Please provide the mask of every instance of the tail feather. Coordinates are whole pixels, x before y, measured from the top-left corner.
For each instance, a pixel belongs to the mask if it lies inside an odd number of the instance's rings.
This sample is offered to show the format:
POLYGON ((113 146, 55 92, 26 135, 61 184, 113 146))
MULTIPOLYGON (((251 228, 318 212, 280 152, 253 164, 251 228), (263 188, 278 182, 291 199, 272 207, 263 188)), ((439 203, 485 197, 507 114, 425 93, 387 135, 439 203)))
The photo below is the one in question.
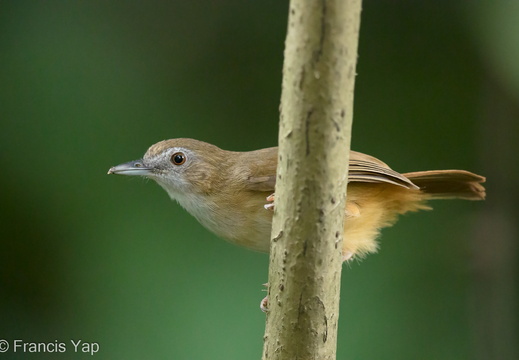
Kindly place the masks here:
POLYGON ((477 175, 468 171, 462 170, 434 170, 430 171, 422 171, 402 174, 419 187, 422 192, 430 195, 435 199, 441 199, 456 198, 470 200, 484 200, 486 195, 485 188, 480 184, 485 182, 485 177, 477 175))

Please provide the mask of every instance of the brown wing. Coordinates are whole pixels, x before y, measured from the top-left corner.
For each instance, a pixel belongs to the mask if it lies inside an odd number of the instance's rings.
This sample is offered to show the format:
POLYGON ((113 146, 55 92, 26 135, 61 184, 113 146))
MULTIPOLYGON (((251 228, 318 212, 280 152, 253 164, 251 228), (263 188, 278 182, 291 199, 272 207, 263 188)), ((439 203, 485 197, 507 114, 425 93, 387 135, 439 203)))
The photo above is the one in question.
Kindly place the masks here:
MULTIPOLYGON (((411 189, 419 189, 408 178, 399 173, 394 171, 385 163, 371 156, 357 152, 351 150, 350 154, 349 173, 349 182, 387 183, 411 189)), ((260 191, 269 191, 274 192, 276 178, 277 156, 277 148, 269 148, 242 154, 241 162, 250 165, 250 161, 254 159, 256 166, 250 172, 248 179, 247 188, 251 190, 260 191)))
POLYGON ((246 185, 247 189, 254 191, 269 192, 273 193, 275 188, 277 164, 278 147, 268 148, 254 151, 241 153, 240 160, 239 159, 240 164, 239 168, 246 169, 245 173, 247 177, 246 185), (255 164, 252 168, 251 164, 255 164))
POLYGON ((248 178, 249 182, 248 187, 250 190, 266 192, 269 191, 274 192, 276 179, 275 175, 271 175, 269 176, 252 176, 248 178))
POLYGON ((352 151, 350 152, 349 173, 349 182, 387 183, 411 189, 418 189, 418 187, 414 184, 405 176, 391 169, 388 165, 374 157, 358 152, 352 151))

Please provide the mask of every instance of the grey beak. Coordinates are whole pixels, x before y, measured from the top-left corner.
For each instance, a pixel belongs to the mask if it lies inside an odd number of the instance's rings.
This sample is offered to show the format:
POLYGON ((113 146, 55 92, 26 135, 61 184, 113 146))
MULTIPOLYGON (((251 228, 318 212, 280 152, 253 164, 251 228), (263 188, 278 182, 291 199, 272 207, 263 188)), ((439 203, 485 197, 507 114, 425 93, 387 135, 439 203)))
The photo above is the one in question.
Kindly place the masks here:
POLYGON ((152 168, 145 167, 142 160, 135 160, 112 167, 109 169, 108 174, 129 175, 135 175, 146 176, 151 174, 153 170, 152 168))

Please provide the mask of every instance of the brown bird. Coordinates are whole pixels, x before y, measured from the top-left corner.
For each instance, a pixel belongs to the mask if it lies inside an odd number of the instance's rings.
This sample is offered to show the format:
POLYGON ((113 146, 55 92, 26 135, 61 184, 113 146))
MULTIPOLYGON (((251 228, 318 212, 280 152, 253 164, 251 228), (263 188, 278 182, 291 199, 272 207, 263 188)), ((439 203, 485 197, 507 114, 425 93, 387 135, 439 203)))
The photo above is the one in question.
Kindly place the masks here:
MULTIPOLYGON (((266 211, 272 208, 273 194, 275 186, 278 148, 274 147, 247 152, 235 152, 223 150, 213 145, 193 139, 180 138, 162 141, 151 146, 141 160, 132 161, 111 168, 107 174, 138 175, 153 179, 168 192, 169 196, 177 201, 205 227, 219 236, 231 242, 257 251, 268 252, 270 247, 272 211, 266 211)), ((439 170, 415 172, 400 174, 378 159, 352 150, 350 156, 344 231, 343 257, 346 261, 354 256, 362 256, 376 251, 378 246, 376 240, 381 228, 391 226, 400 214, 429 208, 427 200, 456 198, 470 200, 484 200, 485 190, 481 183, 485 182, 485 178, 464 170, 439 170)))

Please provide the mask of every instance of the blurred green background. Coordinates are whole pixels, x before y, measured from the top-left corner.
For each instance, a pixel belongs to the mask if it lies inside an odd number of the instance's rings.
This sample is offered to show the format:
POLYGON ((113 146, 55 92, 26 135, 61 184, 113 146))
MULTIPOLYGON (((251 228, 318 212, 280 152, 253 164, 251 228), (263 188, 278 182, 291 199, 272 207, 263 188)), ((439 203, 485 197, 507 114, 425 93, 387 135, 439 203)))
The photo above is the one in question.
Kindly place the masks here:
MULTIPOLYGON (((29 354, 8 350, 0 359, 43 359, 87 357, 73 352, 70 339, 101 344, 95 359, 260 359, 265 315, 257 308, 264 293, 261 284, 267 281, 268 256, 230 245, 205 230, 152 182, 105 175, 110 166, 141 157, 150 144, 167 138, 192 136, 230 150, 249 150, 276 145, 283 50, 288 6, 287 1, 1 1, 0 6, 0 146, 1 152, 0 339, 68 343, 66 354, 29 354)), ((488 176, 487 202, 436 202, 435 211, 404 216, 394 228, 384 230, 380 253, 343 267, 338 359, 518 359, 517 222, 519 196, 515 182, 519 174, 519 2, 364 1, 361 26, 352 147, 378 157, 400 172, 460 167, 488 176)))

